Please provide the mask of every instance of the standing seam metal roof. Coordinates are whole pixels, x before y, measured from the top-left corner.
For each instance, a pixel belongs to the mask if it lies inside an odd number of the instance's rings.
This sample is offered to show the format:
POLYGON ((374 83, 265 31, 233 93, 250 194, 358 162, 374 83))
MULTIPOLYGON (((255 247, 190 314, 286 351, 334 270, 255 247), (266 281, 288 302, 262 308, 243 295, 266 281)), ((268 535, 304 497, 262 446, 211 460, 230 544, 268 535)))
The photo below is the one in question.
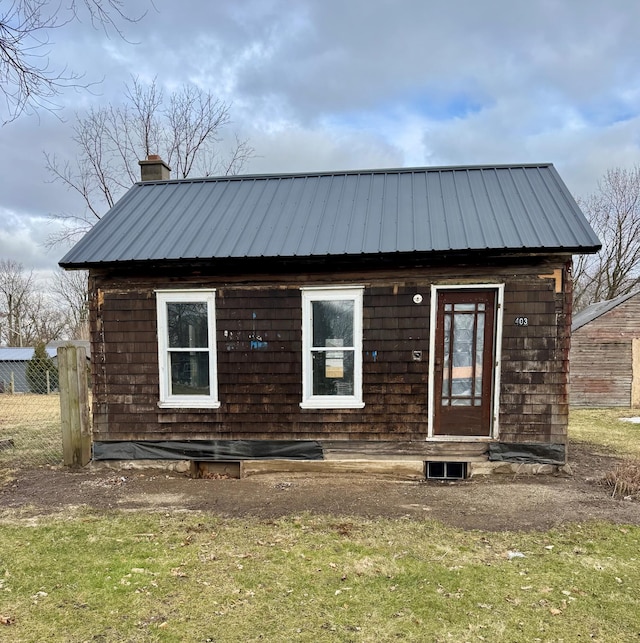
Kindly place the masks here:
MULTIPOLYGON (((0 347, 0 362, 18 361, 23 362, 30 361, 34 355, 34 348, 30 347, 0 347)), ((48 357, 53 358, 57 357, 57 352, 55 348, 47 347, 45 349, 48 357)))
POLYGON ((388 169, 327 173, 235 176, 136 183, 60 262, 63 267, 77 268, 115 262, 264 257, 316 257, 336 255, 373 255, 387 253, 471 251, 594 252, 601 245, 552 164, 388 169))

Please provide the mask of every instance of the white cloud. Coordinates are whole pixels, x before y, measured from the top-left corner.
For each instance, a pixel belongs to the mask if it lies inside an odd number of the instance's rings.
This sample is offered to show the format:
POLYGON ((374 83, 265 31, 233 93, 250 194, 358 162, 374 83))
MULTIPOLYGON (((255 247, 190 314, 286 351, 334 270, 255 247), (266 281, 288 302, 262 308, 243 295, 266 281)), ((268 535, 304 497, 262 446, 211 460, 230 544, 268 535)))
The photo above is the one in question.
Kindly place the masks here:
POLYGON ((421 0, 236 0, 232 3, 195 1, 186 5, 169 0, 138 0, 127 7, 149 9, 142 21, 125 26, 127 41, 75 23, 56 34, 51 63, 86 72, 87 81, 105 80, 91 92, 69 92, 62 97, 64 123, 44 113, 40 118, 24 117, 0 130, 0 255, 16 252, 35 266, 53 265, 66 249, 45 253, 41 245, 51 212, 72 212, 80 206, 62 186, 48 182, 41 150, 72 158, 71 126, 77 111, 119 100, 132 74, 171 88, 189 79, 232 104, 233 129, 248 137, 257 154, 246 170, 253 172, 304 171, 434 164, 553 162, 576 195, 589 194, 607 167, 635 165, 640 139, 640 52, 637 43, 640 3, 592 0, 540 0, 534 3, 503 0, 428 2, 421 0))
POLYGON ((370 134, 336 130, 330 132, 322 128, 306 129, 298 126, 281 124, 278 128, 263 133, 257 132, 251 135, 251 141, 258 153, 247 169, 253 173, 308 172, 396 166, 402 165, 402 154, 401 150, 370 134), (268 150, 268 156, 260 154, 260 150, 268 150))
POLYGON ((19 262, 27 269, 47 270, 56 265, 61 254, 60 249, 47 248, 47 237, 55 229, 55 225, 45 218, 11 211, 0 207, 0 216, 2 223, 0 230, 0 258, 12 260, 19 262))

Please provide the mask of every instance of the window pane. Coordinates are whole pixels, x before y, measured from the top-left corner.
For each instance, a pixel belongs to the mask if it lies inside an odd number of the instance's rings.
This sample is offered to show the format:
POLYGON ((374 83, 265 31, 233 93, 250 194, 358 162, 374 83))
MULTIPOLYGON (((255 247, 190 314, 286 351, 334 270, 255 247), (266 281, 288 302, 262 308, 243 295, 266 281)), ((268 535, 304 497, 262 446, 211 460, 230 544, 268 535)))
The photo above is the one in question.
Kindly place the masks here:
POLYGON ((171 395, 210 395, 209 368, 209 353, 206 351, 199 352, 170 352, 171 372, 171 395))
POLYGON ((453 367, 471 366, 472 362, 473 334, 474 316, 461 314, 454 315, 453 348, 453 367))
POLYGON ((444 341, 443 364, 443 374, 442 395, 443 399, 448 399, 450 395, 450 350, 451 328, 451 314, 446 314, 444 318, 444 341))
MULTIPOLYGON (((465 304, 455 304, 453 313, 449 312, 444 314, 444 365, 442 387, 442 399, 444 405, 463 406, 469 406, 475 390, 474 363, 476 356, 475 346, 477 339, 477 328, 474 328, 476 316, 466 312, 465 304), (465 312, 457 312, 461 306, 465 312)), ((482 317, 485 313, 479 313, 482 317)))
MULTIPOLYGON (((467 397, 471 397, 472 393, 471 385, 472 383, 472 377, 455 377, 452 381, 452 396, 467 397)), ((467 368, 463 369, 454 369, 454 375, 456 374, 456 370, 467 372, 470 374, 472 368, 467 368)))
POLYGON ((168 339, 170 348, 208 348, 208 331, 207 308, 206 302, 193 302, 183 303, 173 302, 167 304, 168 339))
POLYGON ((312 301, 313 333, 313 347, 339 346, 353 347, 354 301, 350 300, 324 301, 312 301))
POLYGON ((313 373, 313 395, 354 395, 354 351, 331 350, 333 351, 312 351, 313 373))
POLYGON ((482 395, 483 360, 484 350, 484 312, 479 312, 477 317, 476 340, 476 374, 474 394, 478 396, 482 395))

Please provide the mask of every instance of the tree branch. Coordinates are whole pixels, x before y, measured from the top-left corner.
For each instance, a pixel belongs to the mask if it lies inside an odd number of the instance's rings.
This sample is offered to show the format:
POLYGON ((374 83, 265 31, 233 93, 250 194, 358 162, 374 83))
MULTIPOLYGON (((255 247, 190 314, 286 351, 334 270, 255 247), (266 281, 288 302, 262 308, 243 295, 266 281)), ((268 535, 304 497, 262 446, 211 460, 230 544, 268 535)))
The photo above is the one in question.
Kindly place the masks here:
POLYGON ((63 67, 57 68, 51 66, 50 56, 52 44, 51 33, 66 26, 73 21, 81 21, 83 14, 87 14, 93 28, 101 27, 107 36, 113 33, 126 40, 120 26, 121 22, 136 23, 146 15, 132 16, 125 12, 123 0, 73 0, 66 6, 45 0, 11 0, 0 5, 0 94, 4 100, 0 118, 3 125, 18 118, 25 110, 37 112, 40 108, 53 112, 61 108, 54 100, 67 89, 87 89, 96 83, 83 81, 84 75, 63 67))

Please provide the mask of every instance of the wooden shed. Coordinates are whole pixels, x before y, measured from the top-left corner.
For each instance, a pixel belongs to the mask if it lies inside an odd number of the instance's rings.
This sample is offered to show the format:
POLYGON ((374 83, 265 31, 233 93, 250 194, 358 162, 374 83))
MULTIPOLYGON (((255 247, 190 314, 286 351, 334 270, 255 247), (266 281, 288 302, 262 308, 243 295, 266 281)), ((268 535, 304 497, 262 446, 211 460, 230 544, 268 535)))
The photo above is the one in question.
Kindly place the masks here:
MULTIPOLYGON (((0 347, 0 393, 26 393, 30 392, 30 388, 27 376, 27 368, 29 361, 34 357, 34 348, 20 347, 0 347)), ((56 361, 56 353, 55 349, 48 346, 45 351, 49 357, 56 361)))
MULTIPOLYGON (((0 393, 27 393, 31 391, 26 373, 28 364, 34 355, 34 348, 18 347, 0 347, 0 393)), ((88 361, 90 357, 89 343, 82 340, 51 341, 45 348, 47 355, 53 360, 53 364, 57 367, 57 347, 71 345, 81 346, 85 349, 88 361)), ((46 388, 46 382, 42 382, 43 388, 46 388)))
POLYGON ((94 388, 94 459, 179 458, 200 462, 258 461, 341 462, 356 468, 361 461, 413 462, 439 477, 490 468, 493 462, 564 464, 568 413, 568 375, 572 295, 571 254, 598 251, 599 242, 552 165, 474 166, 169 180, 166 164, 151 159, 141 163, 158 180, 138 182, 59 263, 66 269, 89 269, 94 388))
POLYGON ((572 326, 570 401, 574 407, 640 407, 640 290, 635 290, 617 298, 593 304, 576 314, 572 326))

